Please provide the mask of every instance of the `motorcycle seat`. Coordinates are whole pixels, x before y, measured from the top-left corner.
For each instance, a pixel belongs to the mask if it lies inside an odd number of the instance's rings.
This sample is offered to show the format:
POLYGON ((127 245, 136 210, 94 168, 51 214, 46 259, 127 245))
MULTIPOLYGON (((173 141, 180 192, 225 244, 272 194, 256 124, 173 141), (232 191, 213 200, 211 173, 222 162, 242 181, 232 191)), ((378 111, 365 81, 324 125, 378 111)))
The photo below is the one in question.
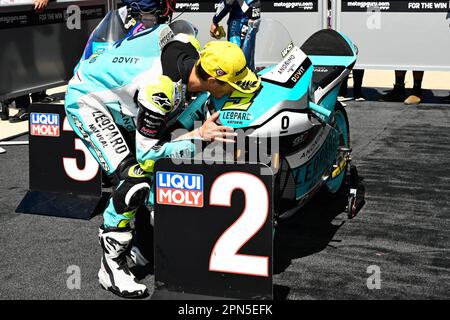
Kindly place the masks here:
POLYGON ((310 36, 301 47, 302 51, 309 56, 314 66, 314 71, 312 80, 313 90, 314 92, 318 88, 325 88, 336 79, 340 77, 344 73, 345 69, 351 69, 356 61, 356 57, 355 52, 345 38, 339 33, 330 29, 323 29, 310 36))
POLYGON ((316 56, 354 56, 354 52, 346 40, 342 36, 342 35, 335 31, 330 29, 324 29, 315 33, 308 38, 301 47, 302 51, 309 56, 311 55, 316 56))

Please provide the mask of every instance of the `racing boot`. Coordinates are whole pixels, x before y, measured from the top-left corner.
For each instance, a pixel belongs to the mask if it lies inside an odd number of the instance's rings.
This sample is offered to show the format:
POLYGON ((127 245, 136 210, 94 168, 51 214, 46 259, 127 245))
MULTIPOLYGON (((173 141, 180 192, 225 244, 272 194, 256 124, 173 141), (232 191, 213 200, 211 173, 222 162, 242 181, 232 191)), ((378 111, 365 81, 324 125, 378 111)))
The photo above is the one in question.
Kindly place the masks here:
POLYGON ((12 123, 16 123, 24 121, 28 121, 29 119, 29 114, 27 110, 28 109, 20 109, 19 112, 12 117, 9 118, 9 122, 12 123))
POLYGON ((131 250, 130 251, 130 257, 135 265, 138 266, 143 267, 147 266, 150 262, 144 255, 141 251, 138 246, 132 246, 131 250))
POLYGON ((101 266, 98 274, 99 282, 104 289, 110 291, 119 296, 126 298, 136 298, 141 297, 147 294, 147 290, 146 286, 137 282, 134 275, 130 272, 126 259, 127 252, 132 239, 132 231, 128 228, 105 228, 101 227, 99 230, 99 240, 103 249, 103 253, 101 262, 101 266))
POLYGON ((153 243, 153 237, 154 233, 153 226, 153 216, 154 212, 153 208, 148 209, 148 208, 144 206, 139 208, 136 214, 135 219, 135 235, 133 239, 132 245, 129 256, 133 262, 136 266, 145 267, 152 267, 154 258, 153 251, 154 248, 153 243))

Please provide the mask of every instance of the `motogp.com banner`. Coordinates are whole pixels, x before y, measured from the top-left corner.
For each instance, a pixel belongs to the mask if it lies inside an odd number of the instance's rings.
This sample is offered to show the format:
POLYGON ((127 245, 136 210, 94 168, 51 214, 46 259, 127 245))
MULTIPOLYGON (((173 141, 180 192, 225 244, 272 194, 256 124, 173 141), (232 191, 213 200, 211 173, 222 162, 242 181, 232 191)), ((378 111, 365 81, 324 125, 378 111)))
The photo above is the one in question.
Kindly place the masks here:
POLYGON ((421 0, 415 1, 406 1, 402 0, 394 1, 363 1, 343 0, 342 5, 341 12, 366 12, 372 10, 378 10, 381 12, 405 12, 409 13, 418 12, 448 12, 450 9, 450 0, 445 0, 425 1, 421 0))
MULTIPOLYGON (((264 12, 318 12, 318 0, 308 1, 267 1, 261 0, 261 11, 264 12)), ((204 0, 191 1, 189 0, 178 0, 176 6, 176 12, 215 12, 216 10, 218 1, 204 0)))
MULTIPOLYGON (((65 23, 68 18, 67 8, 63 7, 61 8, 49 8, 44 11, 36 13, 35 11, 30 8, 23 11, 19 11, 0 13, 0 29, 4 29, 22 27, 27 27, 31 26, 52 24, 61 23, 65 23)), ((103 5, 96 5, 92 6, 80 7, 81 20, 100 19, 105 15, 105 10, 103 5)))

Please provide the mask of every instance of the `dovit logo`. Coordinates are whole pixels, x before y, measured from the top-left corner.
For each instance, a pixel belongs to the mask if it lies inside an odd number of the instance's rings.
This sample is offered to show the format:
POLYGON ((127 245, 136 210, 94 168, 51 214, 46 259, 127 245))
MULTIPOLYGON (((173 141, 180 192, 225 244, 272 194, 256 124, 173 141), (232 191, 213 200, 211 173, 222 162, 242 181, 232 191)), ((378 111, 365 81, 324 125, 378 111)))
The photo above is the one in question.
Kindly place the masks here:
POLYGON ((132 57, 114 57, 112 61, 112 63, 122 63, 137 64, 139 62, 140 58, 132 57))
POLYGON ((59 137, 60 135, 60 123, 59 114, 45 113, 30 113, 30 134, 34 136, 38 136, 59 137))
POLYGON ((304 67, 302 66, 300 66, 291 77, 291 80, 295 83, 299 82, 298 81, 303 75, 305 71, 304 67))
POLYGON ((203 175, 199 174, 176 173, 172 172, 156 172, 156 193, 157 203, 161 204, 170 205, 196 207, 203 207, 203 175))

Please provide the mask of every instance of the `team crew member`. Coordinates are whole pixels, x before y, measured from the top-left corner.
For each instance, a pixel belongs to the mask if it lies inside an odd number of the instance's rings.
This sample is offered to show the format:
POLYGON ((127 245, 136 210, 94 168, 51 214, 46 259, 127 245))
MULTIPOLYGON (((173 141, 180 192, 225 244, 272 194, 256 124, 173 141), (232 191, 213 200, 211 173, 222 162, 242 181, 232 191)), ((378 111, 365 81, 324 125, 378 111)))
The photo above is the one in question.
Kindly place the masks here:
POLYGON ((169 27, 160 25, 156 30, 144 31, 97 57, 84 61, 69 84, 66 99, 66 111, 70 124, 87 146, 107 175, 116 175, 120 182, 114 190, 104 213, 104 222, 99 231, 99 237, 103 252, 98 282, 105 288, 122 297, 137 297, 145 294, 147 287, 138 283, 127 266, 126 255, 133 236, 129 223, 139 207, 144 205, 151 190, 151 175, 155 161, 163 157, 178 157, 196 152, 192 139, 232 141, 235 135, 230 128, 216 124, 217 114, 210 117, 201 127, 171 141, 170 134, 177 125, 177 119, 183 111, 187 93, 207 91, 217 98, 230 94, 234 90, 253 93, 259 86, 260 80, 246 66, 245 58, 239 47, 229 42, 217 41, 208 43, 200 53, 198 41, 190 34, 177 34, 168 42, 169 27), (129 143, 128 136, 135 136, 135 146, 129 143), (152 44, 159 42, 163 49, 152 44), (140 53, 133 57, 134 52, 140 53))
POLYGON ((170 20, 172 14, 175 10, 176 0, 123 0, 122 2, 130 9, 132 17, 139 21, 143 22, 147 29, 148 28, 157 23, 164 23, 170 20))
POLYGON ((254 56, 255 38, 258 24, 256 23, 260 17, 260 13, 261 5, 259 0, 221 0, 218 5, 215 15, 213 17, 210 32, 212 36, 218 39, 222 38, 224 35, 219 24, 226 15, 229 14, 228 25, 228 32, 227 39, 241 47, 245 55, 249 67, 253 70, 254 68, 254 56))

